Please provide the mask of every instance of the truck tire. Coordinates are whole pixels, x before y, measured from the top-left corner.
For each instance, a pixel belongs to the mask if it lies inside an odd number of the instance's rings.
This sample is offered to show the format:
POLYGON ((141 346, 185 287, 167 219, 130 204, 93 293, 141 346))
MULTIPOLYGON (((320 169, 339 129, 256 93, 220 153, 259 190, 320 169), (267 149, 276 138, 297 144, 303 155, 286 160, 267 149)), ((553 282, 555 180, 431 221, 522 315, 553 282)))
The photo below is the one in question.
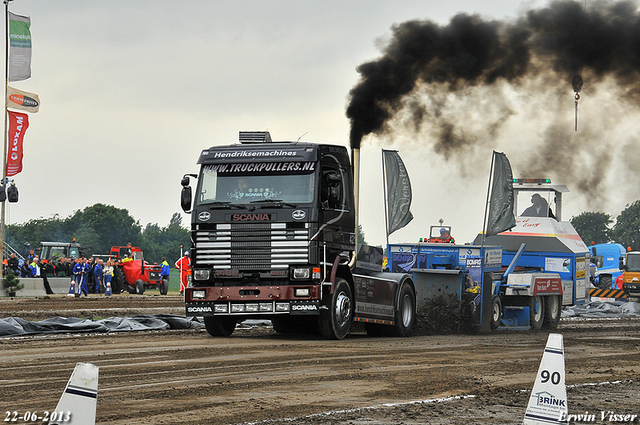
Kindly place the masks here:
POLYGON ((353 316, 353 312, 354 304, 351 289, 347 281, 342 278, 337 278, 335 284, 334 292, 331 297, 329 304, 320 309, 319 326, 321 335, 326 339, 342 339, 348 334, 353 316))
POLYGON ((235 317, 223 316, 219 317, 213 316, 204 317, 205 327, 210 336, 215 337, 229 337, 234 331, 236 326, 237 320, 235 317))
POLYGON ((546 329, 556 329, 558 326, 560 320, 562 307, 562 296, 558 295, 548 296, 544 297, 545 304, 544 309, 544 320, 543 327, 546 329))
POLYGON ((136 293, 141 295, 144 294, 145 289, 144 282, 140 279, 139 278, 136 282, 135 286, 136 288, 136 293))
POLYGON ((543 297, 539 296, 533 296, 528 298, 528 305, 530 309, 530 325, 531 329, 536 331, 541 329, 544 321, 544 302, 543 297))
POLYGON ((490 328, 493 330, 497 329, 500 326, 503 314, 502 303, 498 296, 492 296, 491 314, 490 328))
POLYGON ((393 336, 402 337, 408 337, 410 336, 416 321, 416 297, 413 288, 408 284, 402 285, 399 300, 399 304, 395 316, 395 324, 393 327, 393 336))
POLYGON ((611 275, 600 275, 599 277, 599 281, 598 288, 601 289, 612 289, 612 283, 613 283, 611 275))
POLYGON ((164 279, 160 282, 159 289, 161 295, 167 295, 168 293, 168 288, 169 284, 168 280, 164 279))

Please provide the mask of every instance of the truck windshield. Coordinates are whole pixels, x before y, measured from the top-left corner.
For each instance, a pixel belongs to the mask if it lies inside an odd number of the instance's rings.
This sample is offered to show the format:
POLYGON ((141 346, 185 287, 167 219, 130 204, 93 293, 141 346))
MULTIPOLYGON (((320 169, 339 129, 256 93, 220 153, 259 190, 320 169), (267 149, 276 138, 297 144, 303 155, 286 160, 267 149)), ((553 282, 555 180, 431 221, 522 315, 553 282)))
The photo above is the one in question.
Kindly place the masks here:
POLYGON ((627 254, 626 264, 627 266, 627 270, 631 272, 640 272, 640 254, 627 254))
POLYGON ((235 175, 227 173, 219 173, 214 167, 204 166, 198 183, 196 199, 197 205, 213 204, 217 203, 224 204, 247 204, 251 202, 272 199, 294 204, 311 203, 315 198, 314 188, 315 184, 315 174, 311 172, 303 174, 267 174, 235 175))

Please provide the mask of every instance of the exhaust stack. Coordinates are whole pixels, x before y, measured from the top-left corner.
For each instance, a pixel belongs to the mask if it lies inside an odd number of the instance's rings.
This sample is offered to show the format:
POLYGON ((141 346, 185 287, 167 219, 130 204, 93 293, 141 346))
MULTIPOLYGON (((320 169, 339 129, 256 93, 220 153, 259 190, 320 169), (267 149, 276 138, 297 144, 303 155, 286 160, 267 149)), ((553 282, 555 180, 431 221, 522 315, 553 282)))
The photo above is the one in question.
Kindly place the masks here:
POLYGON ((354 198, 355 222, 355 236, 356 242, 355 249, 352 255, 352 257, 349 263, 349 266, 352 270, 355 266, 357 257, 359 229, 359 197, 360 163, 360 149, 352 147, 352 166, 353 170, 354 198))

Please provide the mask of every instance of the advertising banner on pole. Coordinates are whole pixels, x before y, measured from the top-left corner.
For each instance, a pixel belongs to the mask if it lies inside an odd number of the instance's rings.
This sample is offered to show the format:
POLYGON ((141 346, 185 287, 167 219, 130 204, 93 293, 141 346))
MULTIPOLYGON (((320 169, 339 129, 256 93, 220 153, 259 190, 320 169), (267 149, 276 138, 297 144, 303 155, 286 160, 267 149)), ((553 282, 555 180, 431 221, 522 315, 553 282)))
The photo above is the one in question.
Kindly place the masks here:
POLYGON ((9 55, 9 67, 8 80, 9 82, 26 80, 31 77, 31 53, 32 49, 30 27, 30 18, 8 12, 9 18, 9 40, 10 44, 9 55))
POLYGON ((405 227, 413 218, 410 208, 412 197, 411 185, 407 171, 402 160, 397 151, 383 150, 387 192, 388 235, 399 229, 405 227))
POLYGON ((8 85, 7 90, 7 108, 17 109, 29 112, 34 113, 38 112, 40 104, 39 98, 37 94, 26 92, 16 89, 8 85))
POLYGON ((22 171, 23 147, 23 138, 29 124, 28 115, 21 113, 8 111, 9 122, 8 141, 7 163, 6 166, 7 173, 6 174, 7 177, 15 176, 22 171))

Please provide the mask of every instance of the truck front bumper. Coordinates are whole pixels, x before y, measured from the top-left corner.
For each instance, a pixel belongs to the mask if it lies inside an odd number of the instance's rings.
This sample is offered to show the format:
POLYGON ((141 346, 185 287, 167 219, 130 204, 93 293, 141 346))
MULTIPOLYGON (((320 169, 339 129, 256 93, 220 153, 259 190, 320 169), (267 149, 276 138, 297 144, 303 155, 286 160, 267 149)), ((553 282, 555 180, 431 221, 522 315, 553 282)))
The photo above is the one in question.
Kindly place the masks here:
POLYGON ((320 285, 286 285, 284 286, 245 287, 199 287, 187 288, 185 292, 185 300, 186 316, 196 316, 200 317, 218 315, 256 316, 283 315, 287 314, 296 315, 310 315, 319 314, 320 306, 320 285))

